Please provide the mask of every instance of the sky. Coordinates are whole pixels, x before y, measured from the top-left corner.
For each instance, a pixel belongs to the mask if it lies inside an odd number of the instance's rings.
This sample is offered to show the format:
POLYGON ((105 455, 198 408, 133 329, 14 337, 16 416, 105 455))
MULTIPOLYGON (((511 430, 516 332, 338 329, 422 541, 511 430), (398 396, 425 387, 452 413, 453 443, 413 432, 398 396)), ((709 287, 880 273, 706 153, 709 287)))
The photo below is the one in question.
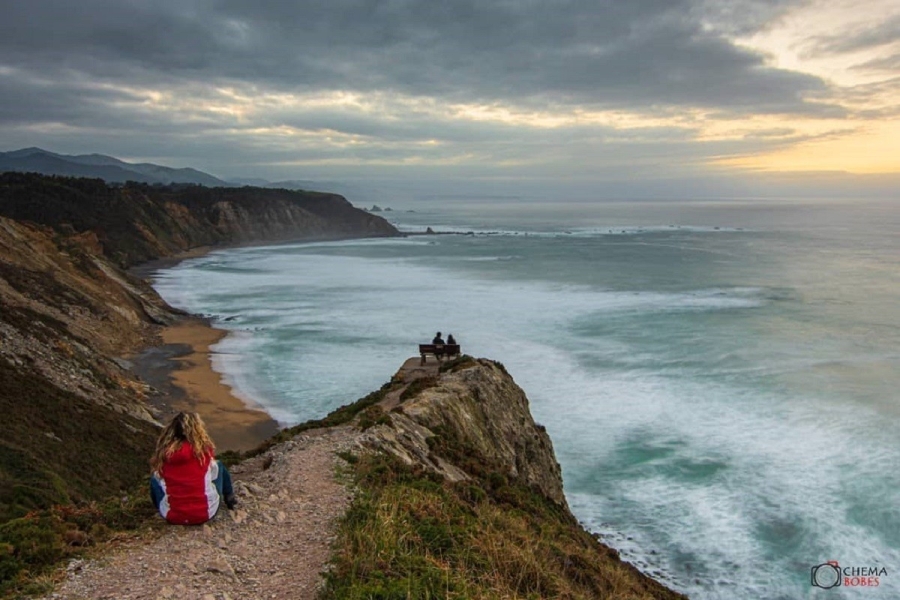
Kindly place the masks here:
POLYGON ((66 154, 97 153, 177 167, 192 166, 224 178, 415 182, 490 191, 565 188, 613 190, 615 194, 694 193, 751 193, 838 189, 897 191, 900 175, 900 4, 897 0, 542 0, 0 0, 0 151, 32 146, 66 154))

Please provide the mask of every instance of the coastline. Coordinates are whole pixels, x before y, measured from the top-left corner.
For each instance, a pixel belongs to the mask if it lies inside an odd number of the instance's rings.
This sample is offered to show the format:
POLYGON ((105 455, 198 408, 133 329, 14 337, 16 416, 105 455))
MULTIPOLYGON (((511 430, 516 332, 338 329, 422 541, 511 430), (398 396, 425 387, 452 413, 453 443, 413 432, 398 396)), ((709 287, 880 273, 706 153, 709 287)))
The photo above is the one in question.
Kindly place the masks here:
MULTIPOLYGON (((158 335, 162 343, 144 347, 128 357, 132 372, 159 392, 147 399, 161 423, 166 423, 180 411, 194 411, 200 413, 219 452, 253 450, 282 429, 277 421, 261 407, 255 407, 234 394, 231 387, 224 383, 221 374, 214 370, 211 358, 214 352, 210 348, 227 335, 227 331, 215 327, 204 317, 187 313, 173 307, 169 307, 173 314, 184 315, 174 324, 162 326, 158 335)), ((146 281, 151 287, 156 272, 172 268, 185 260, 202 257, 215 250, 271 244, 286 244, 324 240, 299 238, 207 245, 191 248, 182 252, 136 265, 127 270, 130 275, 146 281)), ((323 241, 337 241, 350 238, 338 236, 323 241)))
MULTIPOLYGON (((144 347, 128 357, 132 372, 158 392, 147 399, 159 421, 164 424, 180 411, 193 411, 200 414, 219 452, 253 450, 279 432, 282 428, 275 419, 263 409, 237 397, 212 365, 213 346, 227 335, 227 331, 214 327, 207 318, 170 307, 173 313, 183 315, 174 324, 162 326, 158 334, 161 343, 144 347)), ((183 261, 204 256, 215 250, 266 244, 292 243, 322 240, 304 240, 300 239, 198 246, 176 254, 139 264, 128 269, 130 275, 144 280, 152 287, 154 276, 158 271, 173 268, 183 261)))
MULTIPOLYGON (((227 335, 227 331, 215 327, 204 317, 187 314, 173 324, 163 326, 158 334, 162 344, 146 347, 129 358, 134 373, 158 391, 149 401, 162 423, 167 423, 178 411, 195 411, 201 415, 219 452, 230 451, 244 451, 254 449, 281 430, 277 421, 261 408, 255 407, 235 395, 212 365, 213 346, 227 335)), ((148 262, 129 269, 129 273, 152 284, 153 274, 160 270, 173 267, 184 260, 203 256, 220 246, 200 246, 172 256, 148 262)))
POLYGON ((264 410, 250 406, 234 394, 231 388, 222 381, 222 376, 212 368, 212 347, 228 333, 213 327, 203 319, 193 316, 189 316, 172 325, 166 326, 160 333, 163 344, 148 348, 132 358, 134 372, 161 393, 149 400, 157 411, 161 422, 165 423, 179 411, 194 411, 199 413, 205 422, 218 451, 243 451, 255 448, 280 430, 278 423, 264 410))
POLYGON ((139 264, 129 268, 127 272, 131 275, 151 282, 155 273, 160 270, 171 268, 177 265, 181 262, 193 258, 198 258, 206 255, 215 250, 229 247, 227 246, 217 246, 206 245, 192 248, 171 256, 160 258, 139 264))

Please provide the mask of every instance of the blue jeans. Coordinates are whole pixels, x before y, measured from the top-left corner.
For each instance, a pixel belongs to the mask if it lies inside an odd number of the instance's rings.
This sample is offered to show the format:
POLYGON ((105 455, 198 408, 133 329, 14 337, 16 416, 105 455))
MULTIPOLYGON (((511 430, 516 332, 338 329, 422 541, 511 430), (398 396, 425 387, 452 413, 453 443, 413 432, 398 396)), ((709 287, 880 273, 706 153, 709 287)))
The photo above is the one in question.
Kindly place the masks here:
MULTIPOLYGON (((224 503, 224 499, 234 494, 231 476, 227 468, 222 462, 217 460, 218 470, 218 476, 212 481, 221 499, 224 503)), ((158 511, 165 494, 158 480, 155 476, 150 476, 150 492, 151 500, 158 511)))
POLYGON ((234 495, 234 492, 230 473, 227 468, 222 462, 217 460, 218 468, 218 476, 213 481, 221 499, 224 501, 225 499, 234 495))

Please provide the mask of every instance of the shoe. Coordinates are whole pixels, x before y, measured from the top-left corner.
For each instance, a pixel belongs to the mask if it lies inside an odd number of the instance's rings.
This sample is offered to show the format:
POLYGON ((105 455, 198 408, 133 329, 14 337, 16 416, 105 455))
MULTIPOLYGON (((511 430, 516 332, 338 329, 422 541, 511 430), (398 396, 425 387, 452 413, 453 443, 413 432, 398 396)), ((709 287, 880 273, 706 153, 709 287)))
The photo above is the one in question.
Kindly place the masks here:
POLYGON ((230 494, 225 496, 224 500, 226 505, 229 510, 233 510, 237 504, 237 500, 234 494, 230 494))

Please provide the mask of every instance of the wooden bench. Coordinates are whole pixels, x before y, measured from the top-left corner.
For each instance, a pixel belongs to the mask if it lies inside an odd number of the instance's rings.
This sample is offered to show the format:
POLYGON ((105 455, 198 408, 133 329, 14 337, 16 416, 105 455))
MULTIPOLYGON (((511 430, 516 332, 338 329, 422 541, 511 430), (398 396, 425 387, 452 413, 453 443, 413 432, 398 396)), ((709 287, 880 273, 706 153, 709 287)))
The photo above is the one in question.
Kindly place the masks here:
POLYGON ((442 357, 454 357, 459 356, 461 352, 459 344, 419 344, 419 350, 422 364, 426 364, 426 356, 429 354, 433 355, 437 360, 442 360, 442 357))

